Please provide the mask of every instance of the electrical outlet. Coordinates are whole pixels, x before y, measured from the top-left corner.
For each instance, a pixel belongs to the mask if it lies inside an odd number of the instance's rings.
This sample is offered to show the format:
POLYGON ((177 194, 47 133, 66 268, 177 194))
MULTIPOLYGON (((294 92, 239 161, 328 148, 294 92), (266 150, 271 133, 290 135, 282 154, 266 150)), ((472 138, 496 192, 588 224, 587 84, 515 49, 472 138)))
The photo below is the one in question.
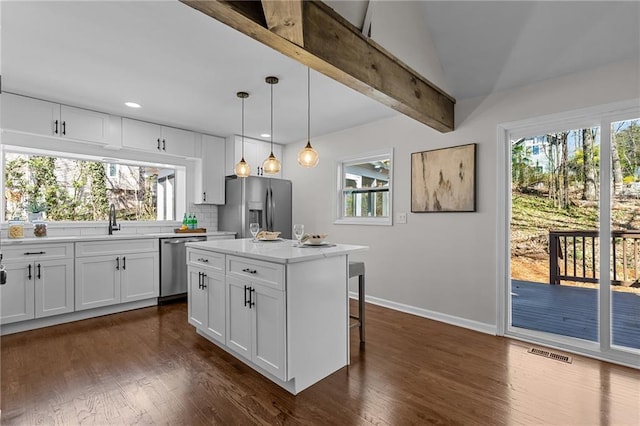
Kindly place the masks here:
POLYGON ((398 214, 397 219, 398 224, 406 224, 407 222, 407 213, 405 212, 403 212, 398 214))

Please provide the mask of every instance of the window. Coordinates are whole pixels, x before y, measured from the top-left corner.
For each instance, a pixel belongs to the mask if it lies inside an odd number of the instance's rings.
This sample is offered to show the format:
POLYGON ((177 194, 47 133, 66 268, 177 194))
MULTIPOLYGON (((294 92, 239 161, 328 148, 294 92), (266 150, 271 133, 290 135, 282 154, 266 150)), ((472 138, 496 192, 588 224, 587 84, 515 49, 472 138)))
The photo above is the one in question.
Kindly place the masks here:
POLYGON ((72 156, 68 154, 51 155, 28 150, 16 149, 6 149, 3 156, 4 184, 4 221, 17 217, 26 219, 29 213, 44 212, 44 217, 49 221, 102 221, 108 219, 109 205, 115 205, 118 220, 173 220, 175 216, 175 169, 170 166, 157 165, 132 162, 128 164, 83 156, 72 156))
POLYGON ((392 225, 392 174, 393 150, 388 150, 340 160, 338 164, 338 193, 337 224, 363 224, 392 225))

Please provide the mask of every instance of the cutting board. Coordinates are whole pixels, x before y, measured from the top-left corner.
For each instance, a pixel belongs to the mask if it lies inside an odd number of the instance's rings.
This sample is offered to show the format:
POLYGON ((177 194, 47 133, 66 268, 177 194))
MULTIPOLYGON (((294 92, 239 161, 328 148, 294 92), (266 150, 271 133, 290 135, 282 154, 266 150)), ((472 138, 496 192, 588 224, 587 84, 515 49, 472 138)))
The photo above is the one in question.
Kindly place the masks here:
POLYGON ((183 229, 177 228, 173 230, 176 232, 174 233, 207 233, 206 228, 187 229, 183 229))

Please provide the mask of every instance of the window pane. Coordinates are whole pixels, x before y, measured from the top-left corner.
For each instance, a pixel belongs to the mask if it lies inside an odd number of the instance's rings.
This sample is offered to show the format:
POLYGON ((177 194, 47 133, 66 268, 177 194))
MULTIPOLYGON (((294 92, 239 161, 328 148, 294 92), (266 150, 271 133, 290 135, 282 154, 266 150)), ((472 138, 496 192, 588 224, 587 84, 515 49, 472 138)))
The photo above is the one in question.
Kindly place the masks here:
POLYGON ((169 185, 170 191, 163 194, 164 209, 160 209, 163 217, 158 217, 158 176, 161 174, 165 176, 174 174, 174 170, 149 166, 105 163, 97 161, 7 152, 5 156, 5 220, 17 217, 26 219, 29 213, 43 213, 48 221, 94 221, 107 220, 110 205, 115 204, 118 219, 123 220, 155 220, 173 217, 173 200, 175 196, 173 185, 169 185))
POLYGON ((511 222, 510 226, 511 272, 511 326, 598 342, 598 289, 600 281, 599 183, 600 145, 600 128, 594 127, 532 136, 511 141, 511 222))
POLYGON ((611 161, 612 171, 611 180, 612 184, 611 225, 612 233, 611 244, 611 288, 611 344, 620 347, 640 349, 640 325, 637 320, 640 307, 640 241, 640 182, 640 118, 638 119, 615 122, 611 124, 611 161))

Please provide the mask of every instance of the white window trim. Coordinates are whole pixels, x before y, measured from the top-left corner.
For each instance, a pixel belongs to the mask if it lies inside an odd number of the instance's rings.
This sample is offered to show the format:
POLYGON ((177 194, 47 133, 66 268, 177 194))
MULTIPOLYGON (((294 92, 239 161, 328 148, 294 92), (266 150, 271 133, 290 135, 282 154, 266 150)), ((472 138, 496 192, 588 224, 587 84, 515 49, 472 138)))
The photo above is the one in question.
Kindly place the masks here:
POLYGON ((394 151, 392 147, 388 149, 379 150, 342 158, 337 160, 337 178, 336 203, 335 217, 334 224, 345 225, 376 225, 389 226, 393 225, 393 185, 394 151), (390 159, 389 180, 389 213, 388 217, 343 217, 344 198, 343 186, 344 167, 349 164, 367 162, 385 159, 390 159))

